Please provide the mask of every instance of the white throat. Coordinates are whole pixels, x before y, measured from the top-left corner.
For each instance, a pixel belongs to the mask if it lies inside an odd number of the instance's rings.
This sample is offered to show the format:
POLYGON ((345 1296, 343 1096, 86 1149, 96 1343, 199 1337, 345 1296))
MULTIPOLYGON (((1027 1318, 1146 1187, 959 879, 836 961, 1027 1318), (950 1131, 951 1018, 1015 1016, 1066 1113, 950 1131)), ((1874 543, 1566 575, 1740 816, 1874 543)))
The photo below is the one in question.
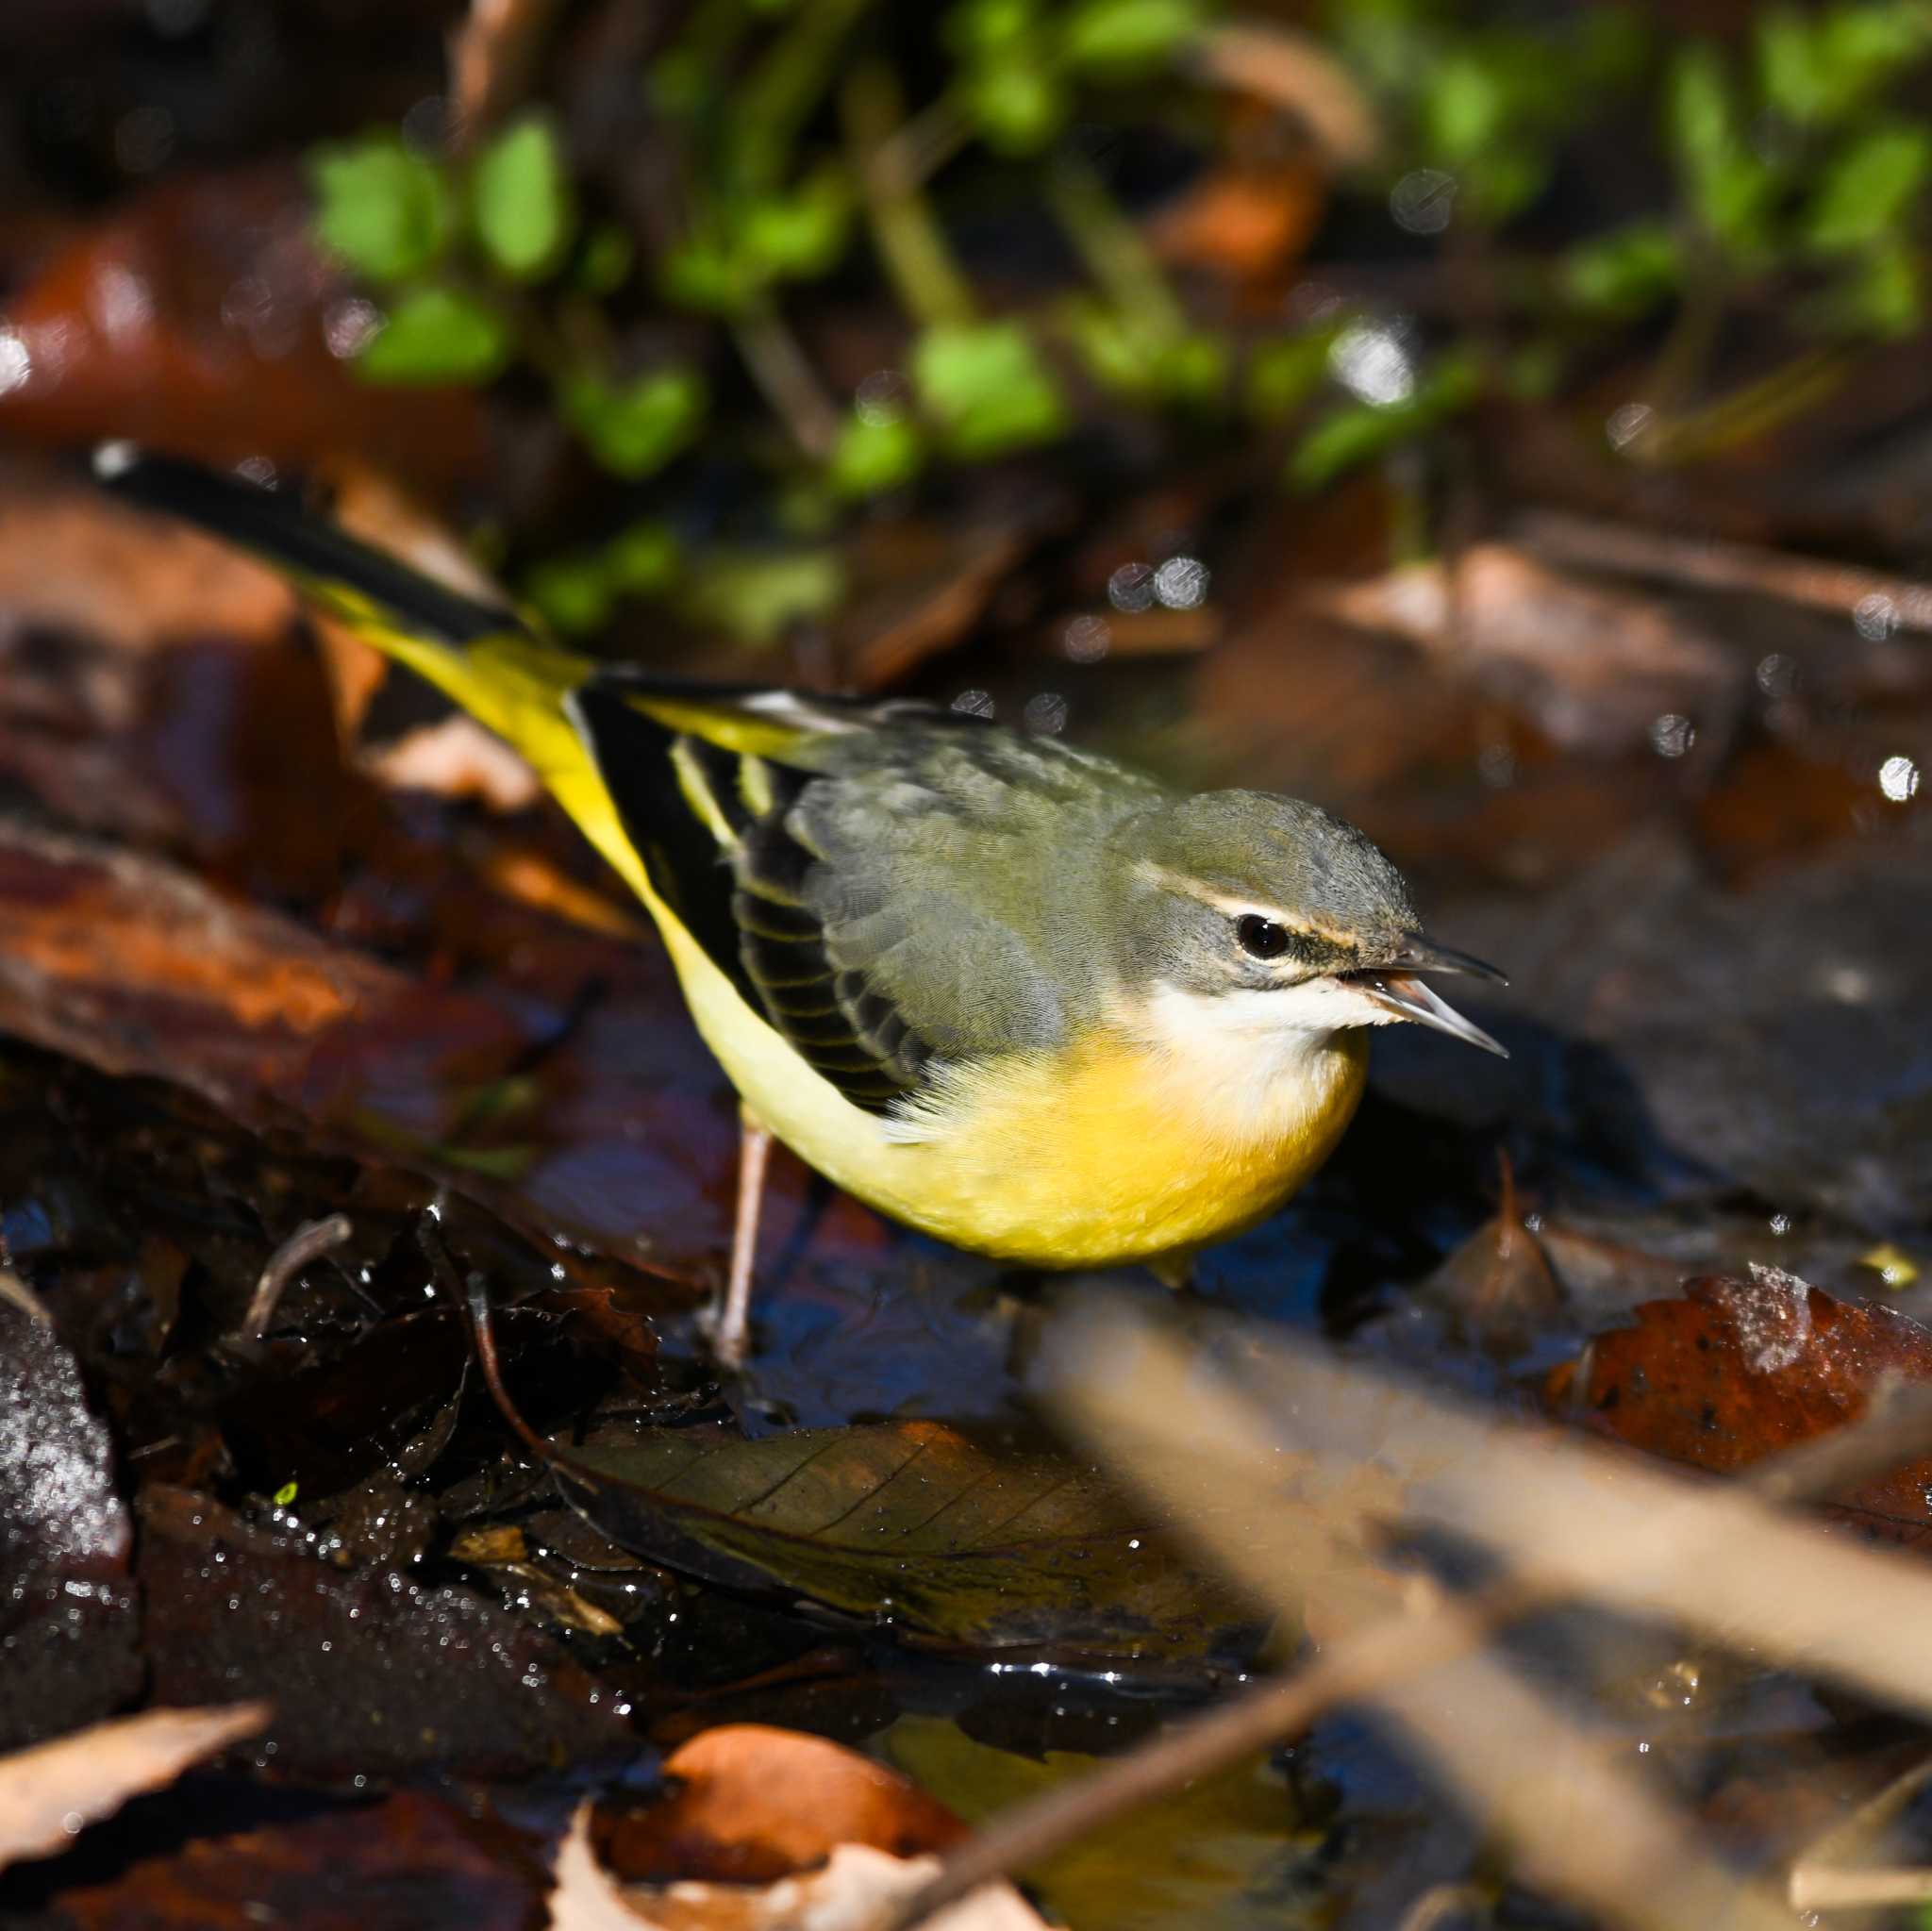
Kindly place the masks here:
POLYGON ((1357 1027, 1389 1024, 1396 1017, 1357 988, 1332 978, 1318 978, 1290 988, 1207 992, 1159 984, 1136 1007, 1130 1023, 1137 1037, 1167 1064, 1166 1079, 1177 1104, 1193 1112, 1202 1131, 1217 1139, 1247 1142, 1295 1134, 1328 1105, 1335 1084, 1348 1076, 1352 1061, 1338 1046, 1338 1035, 1357 1027))

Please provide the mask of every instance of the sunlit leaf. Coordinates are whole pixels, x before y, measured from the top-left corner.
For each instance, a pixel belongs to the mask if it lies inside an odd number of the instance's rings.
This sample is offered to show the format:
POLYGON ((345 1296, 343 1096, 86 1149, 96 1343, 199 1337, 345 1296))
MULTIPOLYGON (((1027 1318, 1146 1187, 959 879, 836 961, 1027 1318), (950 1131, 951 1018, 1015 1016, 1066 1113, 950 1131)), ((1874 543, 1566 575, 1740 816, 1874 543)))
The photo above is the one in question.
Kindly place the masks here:
POLYGON ((1204 25, 1202 0, 1076 0, 1059 27, 1059 44, 1064 57, 1073 67, 1121 77, 1156 67, 1173 58, 1204 25))
POLYGON ((845 249, 850 230, 852 208, 851 186, 841 168, 821 168, 792 192, 762 196, 754 201, 744 215, 741 239, 745 255, 761 270, 777 276, 805 277, 822 274, 833 265, 845 249))
MULTIPOLYGON (((1281 1773, 1257 1756, 1187 1785, 1092 1831, 1028 1873, 1041 1899, 1070 1924, 1117 1931, 1177 1931, 1177 1927, 1284 1925, 1300 1922, 1281 1908, 1281 1885, 1297 1864, 1317 1855, 1320 1840, 1281 1773)), ((928 1791, 975 1824, 1071 1783, 1100 1769, 1100 1759, 1059 1749, 1026 1756, 972 1738, 950 1719, 908 1714, 878 1740, 885 1756, 928 1791)))
POLYGON ((1824 168, 1801 223, 1808 242, 1822 252, 1844 252, 1868 248, 1906 225, 1932 171, 1932 132, 1918 123, 1890 122, 1870 128, 1839 152, 1824 168))
POLYGON ((591 372, 575 372, 559 384, 558 399, 567 419, 598 462, 615 474, 634 481, 661 468, 692 439, 704 418, 708 401, 702 378, 692 370, 670 365, 626 380, 613 380, 591 372))
POLYGON ((654 521, 641 521, 628 526, 606 545, 602 558, 604 574, 612 588, 629 595, 653 595, 667 588, 676 575, 681 562, 680 547, 674 532, 666 524, 654 521))
POLYGON ((857 498, 870 497, 902 486, 917 474, 925 454, 918 425, 906 417, 853 414, 843 423, 827 466, 827 480, 840 494, 857 498))
POLYGON ((940 425, 953 453, 966 458, 987 458, 1062 434, 1070 421, 1066 401, 1024 325, 1014 320, 983 324, 946 325, 928 329, 914 345, 910 363, 924 406, 940 425))
POLYGON ((975 128, 991 148, 1016 156, 1036 153, 1062 128, 1072 107, 1064 82, 1037 50, 1027 49, 973 66, 962 75, 959 85, 960 99, 975 128))
POLYGON ((524 596, 557 631, 573 636, 592 633, 608 622, 614 601, 611 581, 601 558, 589 556, 551 558, 532 567, 523 582, 524 596))
POLYGON ((1314 425, 1298 443, 1288 464, 1288 482, 1297 490, 1310 491, 1322 489, 1341 474, 1430 430, 1474 401, 1481 383, 1474 362, 1460 356, 1444 358, 1404 402, 1389 405, 1359 403, 1341 406, 1314 425))
POLYGON ((1669 225, 1657 221, 1638 221, 1578 243, 1564 257, 1558 273, 1563 292, 1575 306, 1597 312, 1625 317, 1646 313, 1674 291, 1683 272, 1682 243, 1669 225))
POLYGON ((694 565, 683 594, 683 607, 697 623, 714 625, 754 645, 774 643, 797 623, 827 618, 844 595, 846 580, 843 565, 836 551, 813 548, 778 550, 733 549, 711 551, 694 565))
POLYGON ((498 375, 510 358, 514 336, 506 315, 484 298, 452 287, 430 286, 410 291, 396 303, 358 360, 358 371, 369 380, 402 384, 484 383, 498 375))
POLYGON ((472 183, 472 199, 476 235, 493 266, 515 280, 538 280, 556 269, 570 245, 575 222, 575 197, 556 128, 546 115, 529 114, 517 121, 488 143, 477 158, 472 183))
POLYGON ((324 244, 356 271, 376 281, 401 280, 433 264, 448 243, 454 225, 452 198, 441 170, 394 136, 384 134, 321 147, 309 157, 308 172, 316 199, 315 226, 324 244))
POLYGON ((1666 113, 1672 145, 1693 208, 1707 233, 1739 253, 1751 254, 1765 246, 1767 220, 1779 185, 1774 172, 1747 141, 1734 82, 1718 50, 1706 42, 1695 42, 1682 49, 1670 73, 1666 113))

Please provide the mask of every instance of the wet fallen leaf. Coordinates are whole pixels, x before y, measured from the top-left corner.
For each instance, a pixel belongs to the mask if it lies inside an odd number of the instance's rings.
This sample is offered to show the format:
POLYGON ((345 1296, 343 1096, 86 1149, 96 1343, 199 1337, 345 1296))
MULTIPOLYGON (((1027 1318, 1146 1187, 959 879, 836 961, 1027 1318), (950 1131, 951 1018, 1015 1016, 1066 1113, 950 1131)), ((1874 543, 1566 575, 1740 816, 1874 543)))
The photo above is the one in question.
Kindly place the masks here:
POLYGON ((1250 1620, 1236 1595, 1175 1559, 1143 1511, 1087 1467, 1051 1455, 990 1450, 942 1423, 809 1429, 751 1441, 713 1429, 642 1431, 621 1440, 551 1446, 545 1451, 578 1507, 615 1540, 653 1558, 729 1587, 787 1590, 895 1629, 913 1643, 970 1649, 1068 1645, 1091 1654, 1199 1658, 1232 1640, 1250 1620))
POLYGON ((217 460, 308 461, 350 450, 425 480, 449 479, 483 458, 482 418, 474 393, 458 390, 399 391, 358 381, 341 350, 359 323, 348 283, 313 247, 302 186, 291 169, 176 177, 141 195, 52 255, 0 314, 23 366, 0 401, 0 424, 13 437, 62 448, 119 435, 217 460))
POLYGON ((58 1921, 77 1931, 256 1931, 266 1923, 296 1931, 525 1931, 541 1921, 546 1873, 527 1843, 489 1813, 409 1790, 373 1803, 321 1806, 311 1800, 280 1818, 251 1828, 208 1831, 207 1803, 174 1819, 173 1840, 163 1849, 136 1838, 117 1869, 81 1871, 58 1890, 58 1921))
MULTIPOLYGON (((1680 1299, 1647 1302, 1634 1310, 1633 1324, 1598 1335, 1582 1357, 1553 1371, 1545 1384, 1546 1400, 1631 1446, 1719 1472, 1733 1471, 1857 1419, 1882 1377, 1932 1378, 1932 1333, 1883 1304, 1840 1301, 1789 1273, 1756 1266, 1749 1279, 1707 1276, 1690 1282, 1680 1299)), ((1837 1498, 1876 1534, 1919 1542, 1932 1527, 1932 1458, 1858 1486, 1837 1498)))
MULTIPOLYGON (((1081 1841, 1027 1872, 1029 1884, 1048 1908, 1075 1931, 1183 1931, 1206 1923, 1233 1927, 1280 1923, 1281 1894, 1316 1853, 1324 1831, 1298 1814, 1298 1804, 1281 1773, 1258 1756, 1226 1771, 1200 1778, 1127 1816, 1098 1826, 1081 1841)), ((981 1743, 946 1719, 907 1715, 880 1741, 888 1758, 955 1806, 975 1825, 1094 1771, 1102 1760, 1072 1751, 1049 1750, 1037 1758, 981 1743)))
MULTIPOLYGON (((118 1492, 109 1434, 89 1410, 78 1365, 50 1325, 9 1303, 0 1303, 0 1743, 14 1747, 58 1735, 120 1707, 142 1688, 142 1666, 138 1651, 138 1605, 129 1571, 131 1523, 118 1492)), ((210 1698, 182 1701, 232 1700, 232 1690, 210 1698)))
POLYGON ((168 1785, 192 1765, 259 1731, 269 1719, 267 1705, 249 1703, 193 1709, 156 1709, 98 1724, 0 1758, 0 1867, 66 1850, 82 1828, 117 1811, 129 1798, 168 1785))
POLYGON ((1308 589, 1310 608, 1355 624, 1391 631, 1430 651, 1442 654, 1457 673, 1504 698, 1518 702, 1555 742, 1601 755, 1641 746, 1659 714, 1706 715, 1734 700, 1746 667, 1669 604, 1624 589, 1605 589, 1559 573, 1504 544, 1473 546, 1454 565, 1417 563, 1382 577, 1308 589))

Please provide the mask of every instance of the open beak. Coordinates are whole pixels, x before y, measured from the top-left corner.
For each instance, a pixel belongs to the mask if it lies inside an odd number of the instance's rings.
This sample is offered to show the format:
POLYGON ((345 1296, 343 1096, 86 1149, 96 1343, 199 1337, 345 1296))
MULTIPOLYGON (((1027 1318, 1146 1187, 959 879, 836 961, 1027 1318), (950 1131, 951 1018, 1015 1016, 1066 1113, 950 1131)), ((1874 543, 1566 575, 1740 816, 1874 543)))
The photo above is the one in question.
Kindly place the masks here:
POLYGON ((1470 975, 1504 985, 1508 983, 1507 975, 1497 968, 1470 955, 1433 943, 1417 934, 1405 939, 1401 948, 1387 963, 1397 973, 1440 973, 1470 975))
POLYGON ((1348 979, 1371 1000, 1399 1019, 1415 1022, 1507 1058, 1508 1049, 1449 1005, 1414 974, 1421 972, 1459 973, 1507 984, 1504 975, 1496 969, 1468 956, 1435 945, 1418 937, 1407 941, 1388 967, 1351 973, 1348 979))

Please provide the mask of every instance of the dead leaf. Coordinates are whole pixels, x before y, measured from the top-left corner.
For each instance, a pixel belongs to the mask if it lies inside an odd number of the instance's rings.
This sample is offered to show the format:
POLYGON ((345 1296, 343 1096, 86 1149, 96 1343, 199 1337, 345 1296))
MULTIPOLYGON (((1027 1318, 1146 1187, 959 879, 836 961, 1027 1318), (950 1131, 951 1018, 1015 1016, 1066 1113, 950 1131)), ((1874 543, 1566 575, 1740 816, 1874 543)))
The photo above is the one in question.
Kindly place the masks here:
MULTIPOLYGON (((665 1886, 619 1886, 601 1869, 591 1845, 589 1803, 579 1806, 558 1854, 549 1923, 553 1931, 785 1931, 807 1924, 814 1931, 872 1931, 891 1905, 910 1895, 937 1874, 941 1862, 928 1855, 906 1860, 860 1843, 833 1848, 821 1869, 757 1888, 687 1880, 665 1886)), ((933 1931, 1045 1931, 1044 1923, 1010 1886, 987 1886, 926 1922, 933 1931)))
POLYGON ((675 1751, 661 1766, 670 1792, 640 1808, 600 1817, 596 1838, 605 1859, 627 1880, 664 1883, 689 1878, 737 1884, 769 1883, 821 1863, 841 1844, 858 1844, 902 1858, 950 1850, 969 1833, 958 1818, 899 1773, 874 1759, 822 1738, 763 1724, 728 1724, 702 1731, 675 1751))
POLYGON ((1232 1641, 1252 1621, 1239 1596, 1174 1557, 1146 1512, 1088 1467, 1050 1454, 993 1452, 942 1423, 924 1422, 808 1430, 747 1441, 721 1429, 649 1430, 601 1442, 541 1445, 578 1508, 614 1540, 644 1556, 728 1587, 784 1590, 890 1627, 914 1644, 972 1649, 1066 1645, 1095 1655, 1200 1657, 1232 1641))
MULTIPOLYGON (((1883 1304, 1840 1301, 1779 1270, 1754 1266, 1751 1279, 1707 1276, 1689 1282, 1681 1299, 1650 1301, 1634 1309, 1634 1324, 1598 1335, 1579 1359, 1558 1366, 1547 1378, 1544 1396, 1556 1410, 1581 1414, 1601 1431, 1639 1449, 1718 1472, 1730 1472, 1857 1420, 1882 1376, 1932 1379, 1932 1333, 1883 1304)), ((1932 1459, 1863 1484, 1838 1499, 1876 1534, 1917 1543, 1932 1529, 1932 1459)))
POLYGON ((1598 586, 1549 567, 1503 543, 1483 543, 1464 551, 1452 569, 1438 561, 1406 566, 1384 576, 1308 589, 1310 608, 1350 624, 1393 632, 1443 658, 1456 671, 1499 697, 1521 703, 1554 743, 1602 754, 1642 746, 1660 713, 1707 715, 1740 685, 1745 666, 1667 602, 1623 588, 1598 586))
POLYGON ((98 1723, 81 1731, 0 1758, 0 1867, 64 1851, 86 1825, 114 1813, 131 1797, 170 1785, 183 1771, 263 1728, 271 1712, 265 1703, 245 1703, 194 1709, 158 1709, 98 1723))
POLYGON ((444 481, 475 466, 486 455, 481 408, 474 391, 453 388, 408 391, 360 382, 340 346, 358 322, 350 283, 315 248, 306 195, 292 168, 273 167, 225 175, 178 175, 138 196, 54 253, 1 312, 24 369, 0 400, 0 427, 12 437, 61 448, 122 435, 211 460, 310 462, 347 450, 426 481, 444 481))

